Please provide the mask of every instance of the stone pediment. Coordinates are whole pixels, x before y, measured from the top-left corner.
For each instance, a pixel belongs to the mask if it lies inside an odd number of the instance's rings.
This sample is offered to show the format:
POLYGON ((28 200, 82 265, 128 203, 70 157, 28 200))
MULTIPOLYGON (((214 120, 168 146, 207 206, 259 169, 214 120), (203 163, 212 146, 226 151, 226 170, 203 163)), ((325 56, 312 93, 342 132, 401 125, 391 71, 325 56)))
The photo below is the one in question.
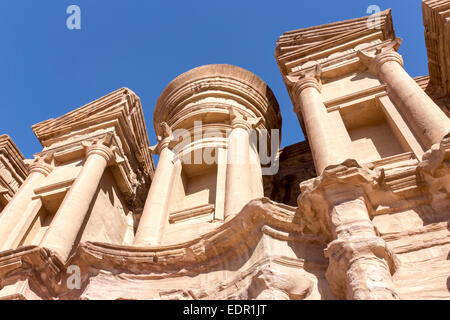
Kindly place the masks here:
POLYGON ((60 145, 62 141, 70 141, 77 140, 71 136, 78 136, 89 135, 89 131, 115 126, 115 130, 121 141, 124 151, 129 159, 131 153, 131 158, 135 157, 142 167, 144 172, 151 177, 153 176, 154 166, 152 158, 149 149, 150 146, 141 104, 139 97, 128 88, 121 88, 81 107, 58 118, 46 120, 31 127, 36 136, 44 147, 44 150, 52 149, 56 145, 60 145))
POLYGON ((83 158, 87 147, 96 141, 107 139, 114 149, 114 162, 110 163, 112 173, 122 194, 126 197, 128 203, 134 207, 141 207, 145 199, 145 190, 153 178, 154 172, 154 163, 151 155, 149 140, 140 99, 134 92, 127 88, 121 88, 60 117, 47 120, 32 126, 34 133, 44 147, 38 156, 50 156, 58 166, 64 165, 83 158))
POLYGON ((378 13, 379 17, 377 21, 379 27, 372 29, 368 23, 369 17, 358 18, 324 25, 285 32, 277 41, 275 56, 278 62, 281 71, 283 75, 289 75, 298 71, 303 64, 309 61, 316 61, 321 62, 351 53, 356 46, 367 43, 373 43, 385 41, 389 39, 395 39, 395 34, 392 21, 391 9, 378 13))

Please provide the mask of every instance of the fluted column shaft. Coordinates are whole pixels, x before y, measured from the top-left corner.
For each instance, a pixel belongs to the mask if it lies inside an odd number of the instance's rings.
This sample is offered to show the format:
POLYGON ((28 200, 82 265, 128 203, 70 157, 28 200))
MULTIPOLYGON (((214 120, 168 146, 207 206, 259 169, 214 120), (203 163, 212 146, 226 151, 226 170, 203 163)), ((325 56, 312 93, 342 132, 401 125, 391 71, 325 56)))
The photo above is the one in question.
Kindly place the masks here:
POLYGON ((134 244, 139 245, 156 245, 160 244, 163 235, 163 231, 167 220, 168 220, 168 205, 170 197, 170 192, 172 185, 172 177, 174 169, 174 152, 168 148, 168 141, 160 146, 161 149, 157 167, 145 204, 134 241, 134 244))
POLYGON ((87 148, 87 158, 82 169, 65 197, 41 242, 41 246, 55 251, 57 255, 62 261, 66 261, 73 249, 77 244, 77 238, 88 213, 90 205, 97 190, 105 169, 113 157, 113 153, 109 147, 102 145, 94 145, 87 148))
POLYGON ((317 174, 320 175, 327 166, 340 163, 343 159, 338 158, 339 153, 334 150, 340 146, 334 144, 328 132, 327 123, 328 113, 324 104, 321 98, 321 86, 317 79, 313 77, 306 77, 296 82, 294 86, 295 102, 295 109, 296 113, 301 112, 310 145, 317 174))
POLYGON ((450 131, 450 120, 445 114, 411 77, 403 68, 403 61, 401 55, 394 51, 387 51, 376 55, 373 61, 379 76, 387 85, 392 96, 397 105, 401 108, 405 116, 420 138, 425 147, 429 148, 434 144, 439 143, 444 136, 450 131))
POLYGON ((25 212, 29 204, 31 203, 35 188, 39 186, 40 182, 51 172, 52 168, 51 166, 40 161, 30 165, 28 176, 14 196, 3 210, 0 216, 0 250, 11 249, 3 246, 7 244, 7 239, 11 236, 10 232, 12 231, 25 212))

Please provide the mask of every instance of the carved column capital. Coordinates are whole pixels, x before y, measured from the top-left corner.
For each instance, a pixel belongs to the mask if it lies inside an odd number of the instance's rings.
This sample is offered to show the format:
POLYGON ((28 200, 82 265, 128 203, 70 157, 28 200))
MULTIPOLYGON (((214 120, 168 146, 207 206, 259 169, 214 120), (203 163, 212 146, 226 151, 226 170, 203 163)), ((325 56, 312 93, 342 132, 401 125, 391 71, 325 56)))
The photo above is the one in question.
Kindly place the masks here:
POLYGON ((314 88, 320 93, 322 89, 322 85, 320 81, 317 78, 313 77, 305 77, 296 81, 293 87, 294 92, 296 96, 300 95, 302 91, 308 88, 314 88))
POLYGON ((249 130, 255 128, 262 122, 262 118, 249 118, 246 116, 242 114, 233 107, 231 107, 230 110, 230 122, 233 129, 237 128, 241 128, 245 130, 249 130))
POLYGON ((99 144, 95 144, 88 147, 87 146, 86 152, 86 156, 88 157, 94 154, 102 156, 109 164, 115 160, 115 157, 113 149, 107 146, 99 144))
POLYGON ((393 50, 389 50, 391 51, 380 52, 382 53, 377 54, 374 60, 375 66, 377 70, 378 71, 384 63, 394 61, 392 62, 396 62, 399 64, 403 67, 404 66, 404 62, 402 56, 397 52, 393 50))
POLYGON ((36 156, 36 157, 28 166, 29 174, 33 173, 34 172, 38 172, 46 176, 51 173, 53 169, 53 165, 51 163, 53 159, 53 154, 48 154, 44 156, 36 156))
POLYGON ((90 141, 84 142, 81 144, 85 147, 86 153, 87 158, 92 155, 96 154, 102 156, 107 162, 109 164, 115 161, 116 157, 115 155, 115 151, 117 147, 112 146, 112 140, 113 134, 109 133, 104 136, 92 142, 90 141))
POLYGON ((314 88, 320 93, 322 89, 322 84, 321 80, 322 70, 321 66, 317 62, 311 61, 312 67, 308 68, 310 69, 305 70, 301 73, 300 77, 296 78, 287 76, 287 81, 292 87, 293 92, 296 97, 300 95, 302 91, 308 88, 314 88))
POLYGON ((151 153, 156 155, 160 155, 163 150, 167 148, 169 148, 169 146, 172 140, 170 139, 163 139, 155 145, 154 146, 150 146, 150 151, 151 153))
POLYGON ((381 66, 388 62, 396 62, 403 67, 404 65, 403 59, 401 55, 396 51, 401 43, 401 38, 397 38, 394 40, 385 47, 379 48, 374 52, 358 51, 358 56, 363 64, 368 67, 369 71, 374 74, 379 74, 381 66))
POLYGON ((150 152, 153 154, 159 155, 162 151, 163 149, 168 148, 170 144, 173 140, 172 130, 169 125, 165 122, 160 123, 160 125, 162 132, 162 136, 158 135, 157 138, 158 143, 155 145, 150 147, 150 152))

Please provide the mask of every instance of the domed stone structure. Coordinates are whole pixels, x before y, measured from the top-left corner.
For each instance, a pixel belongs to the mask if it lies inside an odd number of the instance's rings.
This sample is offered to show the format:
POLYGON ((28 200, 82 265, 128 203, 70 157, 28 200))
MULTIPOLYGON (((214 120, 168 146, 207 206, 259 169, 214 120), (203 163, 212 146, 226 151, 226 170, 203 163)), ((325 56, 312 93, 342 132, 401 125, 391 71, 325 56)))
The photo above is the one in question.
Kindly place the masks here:
POLYGON ((0 135, 0 299, 430 299, 449 298, 450 192, 449 46, 450 0, 424 0, 423 7, 430 76, 411 78, 403 67, 403 59, 397 51, 402 41, 395 37, 390 9, 378 14, 378 28, 370 28, 366 17, 287 32, 278 39, 275 57, 307 140, 279 150, 281 123, 280 108, 270 88, 253 73, 233 65, 208 65, 195 68, 175 78, 164 90, 156 103, 153 120, 158 143, 150 147, 141 101, 130 89, 122 88, 62 116, 36 124, 31 128, 44 148, 31 159, 25 159, 9 137, 0 135), (152 157, 159 155, 156 169, 152 157))
POLYGON ((252 199, 263 197, 264 193, 260 161, 256 143, 251 143, 250 130, 262 130, 269 133, 267 137, 270 141, 270 132, 281 129, 281 117, 278 104, 270 88, 259 78, 250 72, 238 67, 229 65, 207 65, 190 70, 173 80, 162 93, 157 102, 154 113, 154 123, 159 142, 155 149, 160 155, 159 162, 137 233, 135 244, 158 244, 168 241, 172 243, 181 240, 186 233, 186 240, 205 231, 205 227, 211 228, 237 213, 252 199), (199 225, 192 225, 189 220, 204 221, 199 225))

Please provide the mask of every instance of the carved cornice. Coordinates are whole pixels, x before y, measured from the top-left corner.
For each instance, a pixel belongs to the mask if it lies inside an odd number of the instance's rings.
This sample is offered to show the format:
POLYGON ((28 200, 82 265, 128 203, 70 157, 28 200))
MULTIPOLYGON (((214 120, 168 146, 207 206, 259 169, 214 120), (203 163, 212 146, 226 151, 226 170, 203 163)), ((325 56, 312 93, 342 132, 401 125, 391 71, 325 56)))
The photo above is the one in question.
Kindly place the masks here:
POLYGON ((434 223, 412 230, 411 229, 399 232, 395 232, 383 234, 382 238, 388 243, 390 248, 394 254, 402 254, 417 251, 437 246, 444 246, 450 244, 450 237, 448 233, 448 221, 438 223, 434 223), (411 240, 407 242, 403 240, 407 238, 411 240))
POLYGON ((169 222, 172 223, 176 223, 181 221, 185 221, 196 217, 208 215, 214 213, 215 205, 213 204, 208 204, 206 205, 202 205, 195 207, 176 211, 169 214, 169 222))
POLYGON ((278 40, 275 55, 282 74, 284 76, 292 75, 301 70, 309 67, 308 65, 309 61, 314 60, 330 69, 332 64, 339 66, 344 60, 349 61, 353 59, 357 51, 360 46, 369 46, 395 38, 395 34, 392 21, 391 9, 379 13, 379 28, 372 28, 368 25, 369 17, 365 17, 297 30, 285 32, 278 40))
POLYGON ((113 136, 112 149, 113 155, 104 149, 103 155, 108 159, 111 170, 120 190, 125 197, 130 208, 140 209, 145 201, 147 191, 154 174, 154 166, 140 99, 130 89, 122 88, 62 116, 56 119, 51 119, 32 126, 33 130, 45 149, 38 154, 54 153, 58 164, 81 158, 85 155, 86 148, 83 143, 89 145, 95 140, 109 134, 113 136))
POLYGON ((97 243, 83 243, 74 259, 82 259, 90 262, 91 267, 109 270, 111 268, 120 269, 137 270, 141 273, 166 272, 171 269, 171 276, 194 275, 208 270, 239 253, 242 247, 253 247, 260 236, 264 225, 269 226, 273 229, 287 233, 290 241, 322 244, 325 239, 321 236, 299 233, 299 225, 294 220, 294 213, 293 208, 271 202, 266 198, 251 201, 239 214, 216 229, 204 235, 200 238, 187 242, 169 246, 149 247, 131 247, 97 243))
POLYGON ((121 151, 122 157, 137 175, 141 175, 143 180, 149 181, 153 178, 154 168, 153 160, 150 153, 148 135, 145 125, 142 108, 139 97, 127 88, 122 88, 111 93, 56 119, 50 119, 32 126, 34 133, 44 147, 44 153, 50 150, 58 149, 58 152, 71 147, 78 142, 91 139, 91 137, 106 131, 114 131, 116 138, 116 145, 121 151))
POLYGON ((43 299, 52 299, 57 296, 60 289, 60 279, 65 269, 64 264, 48 250, 34 246, 25 246, 14 250, 10 250, 0 253, 0 289, 6 285, 17 281, 17 278, 24 278, 25 275, 33 285, 36 294, 43 299))
MULTIPOLYGON (((212 269, 224 262, 242 256, 243 249, 254 248, 264 234, 269 237, 300 243, 306 243, 323 246, 325 240, 321 235, 305 234, 300 231, 300 226, 295 219, 295 208, 273 202, 266 198, 260 198, 252 201, 243 208, 241 213, 208 233, 190 241, 168 246, 145 247, 118 245, 103 243, 81 243, 67 265, 78 265, 82 270, 83 274, 95 274, 97 270, 122 271, 128 273, 140 274, 154 279, 187 276, 194 276, 212 269)), ((37 258, 25 260, 29 261, 28 270, 39 270, 38 274, 40 278, 47 280, 39 284, 45 288, 49 288, 53 297, 67 289, 63 280, 65 276, 64 267, 53 253, 47 249, 32 247, 24 247, 19 249, 0 253, 0 279, 2 274, 11 270, 6 262, 17 257, 32 256, 37 258)), ((286 265, 291 265, 299 262, 276 258, 277 262, 286 265)), ((19 264, 15 272, 22 270, 19 264)))

